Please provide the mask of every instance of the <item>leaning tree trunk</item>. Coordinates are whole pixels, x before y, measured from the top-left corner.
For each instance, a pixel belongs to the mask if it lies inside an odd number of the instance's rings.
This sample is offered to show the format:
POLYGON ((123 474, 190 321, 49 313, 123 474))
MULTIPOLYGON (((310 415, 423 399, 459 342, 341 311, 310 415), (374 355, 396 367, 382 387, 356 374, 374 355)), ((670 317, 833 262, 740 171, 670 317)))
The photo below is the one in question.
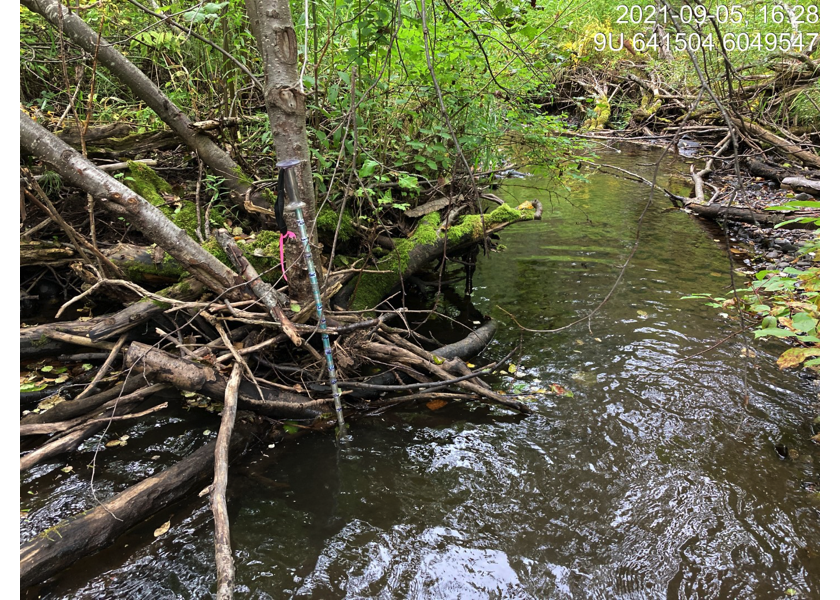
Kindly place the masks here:
MULTIPOLYGON (((80 18, 55 0, 21 0, 22 5, 44 17, 50 24, 62 30, 72 41, 91 54, 98 53, 98 61, 145 103, 175 132, 193 149, 210 169, 224 178, 233 200, 238 204, 243 204, 250 184, 240 168, 227 153, 216 145, 210 137, 189 127, 192 120, 161 92, 159 88, 137 67, 107 41, 103 39, 80 18)), ((267 207, 269 203, 252 198, 253 203, 267 207)))
POLYGON ((97 168, 68 145, 36 123, 20 110, 20 145, 38 158, 50 164, 66 182, 89 193, 103 203, 106 208, 125 218, 182 264, 198 279, 216 293, 224 293, 243 281, 234 272, 205 250, 159 210, 133 191, 97 168))
MULTIPOLYGON (((298 159, 303 162, 297 167, 298 193, 305 206, 303 210, 304 220, 312 247, 313 259, 318 279, 322 280, 320 256, 314 219, 317 210, 315 200, 306 130, 306 101, 300 82, 300 74, 298 64, 298 43, 288 0, 245 0, 252 30, 257 40, 265 68, 266 81, 264 87, 264 95, 278 161, 298 159)), ((287 261, 292 267, 289 271, 290 296, 308 302, 312 295, 302 245, 299 240, 288 244, 287 261)), ((291 224, 295 218, 289 218, 290 230, 297 232, 297 227, 291 224)))

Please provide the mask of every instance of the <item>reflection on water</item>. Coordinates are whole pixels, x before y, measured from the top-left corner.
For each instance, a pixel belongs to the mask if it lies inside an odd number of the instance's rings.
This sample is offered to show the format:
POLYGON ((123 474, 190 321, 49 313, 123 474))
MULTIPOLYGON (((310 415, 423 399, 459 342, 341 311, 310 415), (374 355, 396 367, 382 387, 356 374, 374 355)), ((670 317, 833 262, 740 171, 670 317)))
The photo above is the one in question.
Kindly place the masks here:
MULTIPOLYGON (((819 524, 817 496, 806 489, 819 479, 819 452, 808 440, 818 390, 795 373, 780 372, 773 362, 779 346, 758 346, 756 359, 744 361, 737 337, 706 353, 677 363, 734 332, 736 324, 717 315, 715 310, 679 297, 696 291, 725 292, 729 264, 710 232, 658 196, 645 219, 640 248, 610 302, 590 321, 558 334, 520 336, 500 309, 508 311, 529 327, 556 328, 584 315, 603 299, 630 250, 647 191, 637 183, 595 173, 590 184, 560 199, 535 188, 549 183, 532 177, 507 187, 511 204, 537 197, 547 205, 544 221, 513 226, 502 235, 506 251, 479 258, 472 303, 505 323, 486 355, 499 358, 521 340, 518 378, 500 377, 495 385, 533 391, 535 415, 524 418, 482 406, 449 405, 434 413, 422 407, 353 423, 353 442, 339 454, 329 438, 308 436, 269 451, 230 483, 230 504, 239 594, 244 598, 779 598, 791 587, 803 598, 819 597, 819 524), (773 449, 780 442, 798 451, 782 461, 773 449), (570 390, 572 398, 546 392, 552 383, 570 390), (745 407, 741 377, 748 369, 749 400, 745 407)), ((215 590, 211 513, 198 502, 182 509, 165 538, 124 557, 104 576, 64 575, 45 597, 204 598, 215 590)), ((655 154, 631 149, 604 159, 649 177, 655 154)), ((445 300, 450 313, 468 312, 462 291, 451 290, 445 300)))

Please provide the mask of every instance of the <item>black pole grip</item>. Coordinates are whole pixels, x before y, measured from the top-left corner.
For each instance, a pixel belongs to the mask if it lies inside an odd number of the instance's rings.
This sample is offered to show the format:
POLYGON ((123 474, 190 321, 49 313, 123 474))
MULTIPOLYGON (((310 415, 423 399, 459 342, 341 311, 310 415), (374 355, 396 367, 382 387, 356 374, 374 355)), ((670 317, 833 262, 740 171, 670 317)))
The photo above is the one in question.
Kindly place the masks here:
POLYGON ((284 217, 285 199, 286 194, 285 187, 285 177, 286 169, 280 167, 279 171, 276 192, 277 198, 274 209, 277 228, 281 235, 284 235, 289 231, 284 217))

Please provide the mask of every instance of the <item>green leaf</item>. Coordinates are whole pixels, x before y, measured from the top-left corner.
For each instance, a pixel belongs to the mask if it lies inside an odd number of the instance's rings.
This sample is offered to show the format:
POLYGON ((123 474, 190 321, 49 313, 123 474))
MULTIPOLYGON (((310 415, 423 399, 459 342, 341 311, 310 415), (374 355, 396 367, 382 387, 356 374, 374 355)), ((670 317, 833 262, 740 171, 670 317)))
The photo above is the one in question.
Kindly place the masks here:
POLYGON ((432 355, 432 359, 435 364, 438 365, 442 365, 445 361, 446 360, 435 355, 432 355))
POLYGON ((785 204, 777 206, 769 206, 764 209, 767 210, 793 210, 797 208, 820 208, 820 201, 792 201, 785 204))
POLYGON ((495 6, 492 11, 494 16, 499 19, 501 19, 511 14, 511 10, 502 2, 500 0, 495 6))
POLYGON ((802 312, 795 314, 792 318, 792 323, 797 330, 804 332, 809 332, 813 331, 817 324, 817 320, 802 312))
POLYGON ((400 175, 398 182, 400 187, 404 189, 411 190, 415 190, 419 189, 418 179, 416 177, 407 175, 400 175))
POLYGON ((46 383, 41 384, 31 383, 27 383, 20 386, 20 392, 34 392, 43 390, 47 387, 46 383))
POLYGON ((762 321, 762 329, 768 329, 777 328, 778 322, 775 316, 766 316, 762 321))
POLYGON ((50 365, 47 365, 39 369, 43 372, 47 373, 52 372, 54 367, 50 365))
POLYGON ((359 177, 367 177, 371 175, 379 165, 377 162, 369 159, 367 159, 364 163, 362 167, 359 172, 359 177))
POLYGON ((290 306, 290 310, 295 313, 297 313, 301 311, 301 307, 299 304, 295 303, 291 303, 290 306))
POLYGON ((286 424, 283 427, 284 431, 289 434, 294 434, 298 432, 299 428, 292 425, 286 424))
POLYGON ((773 336, 774 337, 792 337, 797 335, 793 332, 785 329, 773 328, 764 329, 756 330, 754 334, 756 338, 761 337, 773 336))

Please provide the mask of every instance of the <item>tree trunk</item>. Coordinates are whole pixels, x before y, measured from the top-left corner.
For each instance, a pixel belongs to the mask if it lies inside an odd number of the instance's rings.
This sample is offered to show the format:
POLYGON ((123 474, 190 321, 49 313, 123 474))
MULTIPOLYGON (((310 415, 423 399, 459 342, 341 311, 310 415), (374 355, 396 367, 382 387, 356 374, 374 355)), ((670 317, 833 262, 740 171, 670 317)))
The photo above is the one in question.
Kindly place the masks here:
MULTIPOLYGON (((317 211, 315 200, 306 130, 306 102, 299 78, 298 44, 288 0, 248 0, 246 4, 252 29, 257 40, 265 68, 266 79, 264 93, 277 160, 299 159, 303 162, 297 167, 298 195, 305 205, 303 209, 304 221, 312 247, 313 260, 319 282, 323 280, 318 241, 314 218, 317 211)), ((312 294, 307 269, 303 256, 303 248, 299 239, 286 244, 286 253, 289 270, 290 296, 306 303, 311 302, 312 294)), ((294 218, 290 215, 286 222, 293 225, 294 218)), ((290 230, 295 231, 297 227, 291 225, 290 230)))
MULTIPOLYGON (((196 152, 204 163, 217 174, 223 177, 234 201, 240 205, 244 204, 246 192, 250 184, 241 169, 230 156, 215 144, 212 139, 190 127, 192 120, 161 92, 159 88, 137 67, 107 41, 103 39, 81 19, 55 0, 22 0, 21 4, 30 10, 41 15, 52 25, 62 30, 72 41, 91 54, 98 54, 98 61, 133 92, 135 96, 144 102, 175 132, 196 152)), ((252 198, 253 203, 267 208, 268 203, 258 198, 252 198)))
POLYGON ((102 201, 105 207, 119 215, 123 215, 149 239, 163 248, 209 288, 220 295, 241 282, 241 278, 210 254, 146 200, 119 182, 100 170, 65 143, 36 123, 20 110, 20 145, 40 159, 51 164, 64 180, 102 201))

